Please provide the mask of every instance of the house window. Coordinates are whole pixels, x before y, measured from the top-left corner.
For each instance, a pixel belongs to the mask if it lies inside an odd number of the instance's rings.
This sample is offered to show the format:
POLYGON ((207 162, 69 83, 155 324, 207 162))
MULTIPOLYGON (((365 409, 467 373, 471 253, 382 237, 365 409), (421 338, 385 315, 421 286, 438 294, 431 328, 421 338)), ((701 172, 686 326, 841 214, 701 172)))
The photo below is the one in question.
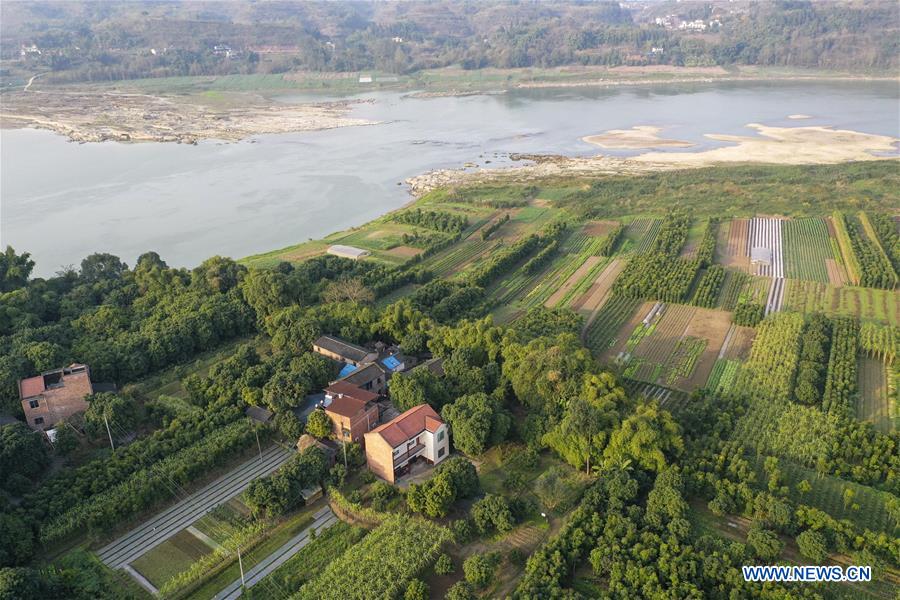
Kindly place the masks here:
POLYGON ((446 448, 442 448, 440 449, 439 450, 437 455, 439 459, 440 458, 444 456, 446 448))
POLYGON ((34 419, 34 424, 36 425, 40 425, 44 423, 44 418, 42 417, 38 417, 34 419))
POLYGON ((442 430, 438 433, 437 440, 438 442, 442 441, 444 439, 445 435, 445 431, 443 430, 442 430))
POLYGON ((35 399, 31 400, 30 399, 29 404, 30 408, 34 409, 38 408, 39 404, 39 401, 35 399))

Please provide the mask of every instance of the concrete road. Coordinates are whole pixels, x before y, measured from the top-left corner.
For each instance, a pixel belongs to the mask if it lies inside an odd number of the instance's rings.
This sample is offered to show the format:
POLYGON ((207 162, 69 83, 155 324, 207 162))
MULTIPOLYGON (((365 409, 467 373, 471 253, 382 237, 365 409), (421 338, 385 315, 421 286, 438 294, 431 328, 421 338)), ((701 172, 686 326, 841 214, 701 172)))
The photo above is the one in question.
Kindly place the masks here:
POLYGON ((124 566, 171 537, 218 506, 242 492, 253 480, 271 473, 292 456, 292 453, 278 446, 272 446, 264 451, 261 456, 256 456, 222 477, 164 511, 149 519, 139 526, 100 550, 97 555, 110 568, 116 569, 124 566))
POLYGON ((297 535, 252 568, 245 572, 245 583, 243 587, 240 577, 220 592, 214 596, 214 600, 235 600, 241 596, 244 587, 248 588, 252 587, 287 561, 312 540, 308 537, 312 529, 318 533, 331 526, 338 521, 328 505, 315 514, 313 524, 297 535))

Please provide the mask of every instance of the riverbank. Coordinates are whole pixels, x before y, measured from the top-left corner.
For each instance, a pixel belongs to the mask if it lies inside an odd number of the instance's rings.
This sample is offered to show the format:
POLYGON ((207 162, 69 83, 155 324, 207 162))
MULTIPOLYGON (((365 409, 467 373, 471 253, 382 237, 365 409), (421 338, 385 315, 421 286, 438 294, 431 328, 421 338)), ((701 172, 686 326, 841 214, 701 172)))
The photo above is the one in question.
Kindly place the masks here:
MULTIPOLYGON (((571 66, 546 69, 489 69, 471 70, 450 67, 416 72, 409 75, 294 72, 281 74, 180 77, 130 80, 99 84, 49 85, 40 73, 30 78, 22 91, 4 93, 0 127, 32 127, 51 130, 78 142, 118 141, 123 142, 146 141, 192 143, 206 139, 235 141, 262 134, 311 131, 376 123, 346 116, 355 100, 334 101, 334 97, 350 97, 378 91, 407 91, 405 98, 421 99, 503 94, 511 90, 622 87, 669 85, 705 85, 721 83, 897 81, 896 76, 880 73, 863 74, 750 67, 675 67, 659 65, 636 67, 571 66), (327 102, 286 103, 279 98, 290 92, 331 96, 327 102)), ((616 146, 605 147, 650 147, 654 146, 616 146)))
MULTIPOLYGON (((599 155, 591 157, 571 157, 556 155, 512 155, 511 159, 529 163, 498 169, 444 169, 431 171, 405 180, 412 194, 419 196, 439 188, 490 183, 523 183, 558 177, 588 178, 616 174, 623 175, 741 163, 796 165, 831 164, 896 158, 898 138, 827 127, 773 127, 751 123, 746 127, 757 131, 757 136, 706 134, 706 138, 734 144, 729 146, 694 152, 648 152, 627 158, 599 155)), ((630 130, 612 130, 599 136, 589 136, 584 140, 597 144, 595 137, 614 145, 606 147, 657 147, 666 141, 657 139, 658 128, 640 126, 630 130)))

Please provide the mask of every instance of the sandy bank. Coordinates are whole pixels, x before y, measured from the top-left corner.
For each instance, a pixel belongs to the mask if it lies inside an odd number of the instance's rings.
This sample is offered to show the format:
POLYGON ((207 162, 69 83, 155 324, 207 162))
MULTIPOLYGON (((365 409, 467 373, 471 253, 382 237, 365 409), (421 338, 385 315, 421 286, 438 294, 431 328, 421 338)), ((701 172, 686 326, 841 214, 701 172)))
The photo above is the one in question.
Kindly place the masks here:
POLYGON ((247 102, 218 103, 205 101, 202 97, 184 97, 106 92, 23 92, 5 95, 0 121, 1 127, 33 127, 50 130, 79 142, 121 141, 126 142, 145 141, 191 143, 206 139, 237 141, 254 135, 295 132, 374 124, 370 121, 346 117, 353 101, 301 104, 275 104, 254 96, 247 102))
POLYGON ((777 128, 756 124, 748 124, 760 134, 752 137, 715 134, 706 135, 711 139, 733 143, 734 145, 697 152, 648 152, 628 159, 601 155, 591 157, 569 157, 554 155, 524 155, 510 156, 515 160, 528 161, 532 164, 505 168, 468 171, 463 169, 433 171, 407 180, 413 195, 419 195, 440 187, 501 182, 516 183, 558 177, 586 178, 612 174, 633 174, 736 163, 817 164, 831 164, 850 161, 883 160, 887 156, 877 156, 877 152, 887 153, 896 151, 897 138, 822 127, 777 128))
POLYGON ((829 127, 800 127, 788 128, 772 127, 759 124, 747 124, 758 132, 758 136, 742 136, 711 134, 704 136, 710 139, 735 143, 730 146, 698 152, 661 153, 649 152, 638 156, 633 160, 650 163, 667 162, 685 165, 707 166, 719 163, 750 162, 763 162, 783 164, 824 164, 884 158, 873 154, 877 152, 887 153, 895 150, 894 145, 898 140, 890 136, 873 135, 849 130, 836 130, 829 127))
POLYGON ((582 137, 583 141, 603 148, 616 149, 629 149, 690 147, 695 144, 684 141, 659 137, 662 128, 651 126, 636 126, 630 129, 622 130, 609 130, 601 134, 582 137))

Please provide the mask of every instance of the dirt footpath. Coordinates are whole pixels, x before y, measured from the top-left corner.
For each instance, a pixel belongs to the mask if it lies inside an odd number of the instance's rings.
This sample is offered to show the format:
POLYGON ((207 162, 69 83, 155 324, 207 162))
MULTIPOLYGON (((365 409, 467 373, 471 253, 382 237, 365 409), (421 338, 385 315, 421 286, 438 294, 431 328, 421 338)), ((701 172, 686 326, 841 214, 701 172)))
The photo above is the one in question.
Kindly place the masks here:
POLYGON ((582 280, 593 267, 603 259, 597 256, 590 256, 563 284, 559 289, 555 291, 545 303, 546 308, 553 308, 564 298, 566 294, 582 280))

